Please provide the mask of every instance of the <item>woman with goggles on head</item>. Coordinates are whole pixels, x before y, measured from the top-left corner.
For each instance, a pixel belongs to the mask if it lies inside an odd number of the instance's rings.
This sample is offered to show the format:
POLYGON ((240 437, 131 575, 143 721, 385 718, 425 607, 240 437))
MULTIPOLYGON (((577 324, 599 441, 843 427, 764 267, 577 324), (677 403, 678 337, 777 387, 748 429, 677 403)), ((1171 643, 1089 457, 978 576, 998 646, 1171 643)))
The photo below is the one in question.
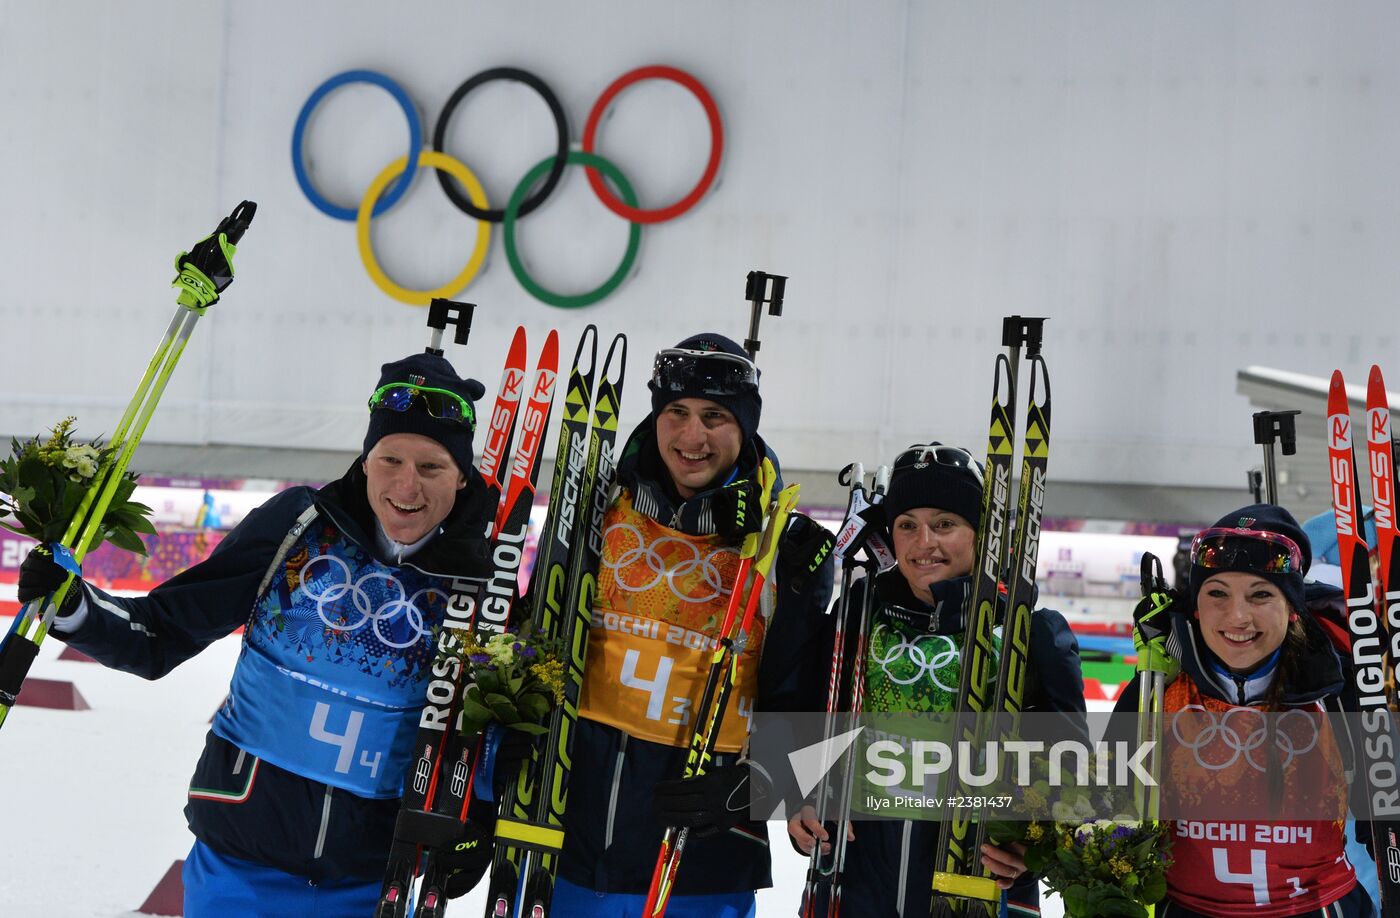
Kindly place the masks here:
MULTIPOLYGON (((1344 663, 1308 609, 1304 579, 1312 551, 1307 535, 1286 509, 1260 503, 1230 513, 1192 540, 1187 595, 1172 594, 1167 607, 1144 600, 1135 614, 1140 659, 1165 660, 1166 684, 1163 696, 1162 815, 1173 819, 1167 899, 1158 906, 1158 916, 1363 916, 1372 914, 1372 903, 1343 853, 1348 790, 1342 749, 1321 712, 1338 701, 1346 686, 1344 663)), ((1115 712, 1138 712, 1139 690, 1134 680, 1117 702, 1115 712)))
MULTIPOLYGON (((897 458, 882 507, 897 564, 875 577, 876 603, 867 630, 863 707, 867 711, 935 713, 954 710, 960 677, 964 598, 970 588, 978 526, 983 506, 983 470, 965 449, 935 443, 912 447, 897 458)), ((929 914, 932 876, 941 823, 932 821, 863 821, 849 830, 842 880, 841 909, 842 918, 910 918, 929 914)), ((1026 711, 1085 712, 1077 642, 1059 612, 1042 609, 1032 615, 1026 711)), ((982 862, 1006 891, 1009 914, 1038 914, 1038 886, 1017 851, 988 845, 981 852, 982 862)), ((818 842, 826 852, 831 846, 830 824, 823 826, 810 806, 787 824, 794 846, 807 855, 818 842)), ((859 580, 847 608, 846 636, 857 633, 866 580, 859 580)), ((857 642, 847 637, 842 673, 851 673, 857 642)), ((814 913, 826 915, 827 905, 823 900, 814 913)), ((839 706, 848 711, 849 698, 839 706)))

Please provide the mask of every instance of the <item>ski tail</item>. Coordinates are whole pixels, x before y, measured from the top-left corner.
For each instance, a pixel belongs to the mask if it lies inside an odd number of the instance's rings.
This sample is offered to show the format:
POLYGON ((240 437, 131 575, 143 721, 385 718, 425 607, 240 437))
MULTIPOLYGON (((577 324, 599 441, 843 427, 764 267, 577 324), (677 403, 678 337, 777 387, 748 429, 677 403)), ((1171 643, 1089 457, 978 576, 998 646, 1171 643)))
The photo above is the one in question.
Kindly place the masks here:
MULTIPOLYGON (((1033 606, 1036 596, 1036 569, 1042 524, 1050 441, 1051 397, 1048 373, 1043 358, 1037 354, 1029 358, 1030 379, 1021 471, 1018 487, 1015 532, 1010 559, 1013 568, 1007 575, 1008 589, 995 689, 991 710, 996 716, 996 738, 1000 749, 1017 734, 1020 714, 1024 708, 1033 606)), ((971 850, 978 853, 986 840, 985 823, 978 820, 971 850)))
POLYGON ((486 483, 499 491, 504 491, 505 476, 508 466, 505 462, 515 427, 516 417, 526 377, 526 334, 523 326, 518 325, 508 351, 492 413, 489 419, 484 443, 477 462, 477 469, 486 483))
POLYGON ((1397 696, 1396 672, 1400 667, 1400 571, 1394 566, 1400 563, 1394 552, 1397 535, 1394 465, 1394 447, 1387 393, 1380 367, 1372 365, 1368 379, 1366 413, 1367 446, 1372 502, 1377 543, 1376 592, 1381 602, 1380 611, 1384 612, 1383 621, 1389 635, 1388 652, 1386 656, 1386 684, 1392 710, 1400 709, 1400 700, 1397 696))
MULTIPOLYGON (((1327 439, 1333 506, 1351 642, 1354 686, 1362 716, 1357 768, 1372 814, 1381 813, 1395 792, 1395 761, 1396 738, 1389 706, 1392 698, 1385 688, 1385 648, 1389 643, 1372 578, 1360 504, 1349 402, 1343 377, 1339 370, 1332 374, 1328 398, 1327 439)), ((1379 874, 1380 912, 1383 918, 1400 917, 1400 866, 1400 841, 1400 820, 1371 815, 1372 846, 1379 874)))
MULTIPOLYGON (((527 595, 527 605, 531 608, 534 627, 541 633, 557 636, 570 549, 577 542, 584 501, 587 497, 586 469, 589 416, 597 365, 597 327, 589 325, 579 339, 562 407, 555 463, 548 507, 527 595)), ((487 914, 513 915, 519 876, 519 851, 507 845, 496 845, 488 883, 487 914)), ((528 776, 539 768, 540 749, 538 743, 517 781, 508 787, 498 810, 502 817, 527 819, 533 799, 534 785, 528 776)))
MULTIPOLYGON (((483 588, 474 631, 499 635, 511 624, 519 576, 552 405, 558 367, 558 333, 551 330, 542 349, 530 387, 521 395, 526 404, 520 416, 518 441, 511 460, 502 502, 498 508, 492 548, 492 573, 483 588)), ((461 825, 465 820, 475 781, 480 737, 462 735, 454 713, 453 727, 443 744, 433 786, 428 793, 432 813, 461 825)), ((446 874, 437 862, 438 846, 429 846, 416 918, 431 918, 435 903, 441 903, 446 874)), ((454 699, 457 711, 462 701, 454 699)), ((464 685, 461 696, 469 690, 464 685)))
POLYGON ((516 805, 497 821, 497 847, 486 911, 487 916, 527 914, 535 918, 550 916, 572 761, 572 744, 576 725, 603 542, 603 524, 616 471, 615 444, 627 353, 627 338, 619 333, 611 342, 593 400, 588 445, 576 507, 575 533, 568 551, 566 577, 553 569, 544 585, 543 603, 567 651, 563 702, 552 710, 544 745, 536 751, 535 769, 523 769, 516 785, 516 805))
MULTIPOLYGON (((971 743, 970 748, 979 749, 984 715, 993 709, 987 677, 996 653, 993 630, 996 624, 1001 565, 1009 535, 1011 470, 1014 450, 1014 419, 1015 392, 1014 371, 1007 356, 1000 353, 997 358, 988 442, 981 521, 976 539, 974 581, 963 611, 964 639, 957 705, 957 731, 961 740, 971 743)), ((968 807, 954 807, 945 821, 934 862, 933 886, 936 893, 985 899, 999 895, 995 882, 981 875, 980 856, 973 846, 973 813, 968 807)), ((951 897, 948 904, 955 910, 962 911, 966 903, 951 897)))
MULTIPOLYGON (((460 736, 461 699, 467 687, 463 678, 466 635, 476 630, 504 631, 523 540, 505 541, 513 531, 524 532, 539 466, 539 448, 550 407, 557 368, 557 333, 551 332, 541 353, 523 420, 519 445, 508 467, 489 464, 483 476, 493 487, 501 474, 509 473, 504 491, 512 500, 499 505, 494 521, 493 570, 490 581, 453 580, 448 608, 434 653, 433 673, 452 674, 430 681, 414 745, 415 754, 406 782, 375 918, 404 918, 407 914, 423 850, 430 852, 418 906, 419 913, 441 906, 443 877, 432 861, 431 850, 457 840, 470 791, 478 738, 460 736), (501 582, 511 584, 503 609, 500 598, 501 582)), ((518 331, 507 360, 488 441, 510 443, 518 413, 510 404, 521 401, 522 387, 518 368, 523 366, 524 333, 518 331)))

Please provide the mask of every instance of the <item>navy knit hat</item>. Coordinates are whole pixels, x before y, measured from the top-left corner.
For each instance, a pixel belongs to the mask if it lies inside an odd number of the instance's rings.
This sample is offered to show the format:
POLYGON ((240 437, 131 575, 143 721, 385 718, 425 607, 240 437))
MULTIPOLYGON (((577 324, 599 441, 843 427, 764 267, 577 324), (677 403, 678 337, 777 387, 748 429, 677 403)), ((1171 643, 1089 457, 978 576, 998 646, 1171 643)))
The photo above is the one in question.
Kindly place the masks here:
POLYGON ((1238 552, 1224 559, 1226 566, 1208 568, 1192 563, 1189 579, 1189 594, 1194 604, 1202 585, 1210 576, 1223 570, 1247 571, 1253 573, 1277 586, 1293 609, 1300 612, 1306 609, 1304 575, 1311 563, 1311 543, 1304 529, 1287 510, 1273 504, 1254 504, 1229 513, 1216 522, 1213 528, 1237 530, 1246 537, 1249 532, 1268 532, 1283 536, 1293 541, 1301 551, 1301 569, 1284 573, 1261 571, 1251 566, 1250 560, 1244 552, 1238 552))
MULTIPOLYGON (((421 402, 416 401, 402 411, 383 406, 372 409, 363 447, 363 459, 381 438, 394 433, 412 433, 427 437, 441 444, 452 457, 461 472, 465 473, 472 465, 472 441, 475 428, 475 417, 470 417, 467 424, 433 417, 421 402)), ((484 387, 478 380, 460 378, 450 363, 443 357, 426 353, 420 353, 383 365, 376 390, 394 382, 446 390, 462 397, 471 405, 484 395, 484 387)))
POLYGON ((963 518, 976 528, 980 522, 983 500, 983 469, 965 449, 943 445, 935 441, 928 444, 915 444, 895 460, 887 493, 881 505, 888 525, 892 526, 897 517, 908 510, 919 507, 934 508, 954 513, 963 518))
MULTIPOLYGON (((727 409, 734 415, 746 443, 757 432, 762 408, 761 396, 756 385, 734 394, 724 394, 702 391, 697 380, 695 385, 674 386, 662 389, 653 378, 647 385, 652 394, 652 415, 654 419, 670 403, 683 398, 697 398, 712 401, 727 409)), ((731 339, 717 333, 703 333, 686 338, 676 345, 677 349, 728 354, 749 361, 749 356, 743 348, 731 339)))

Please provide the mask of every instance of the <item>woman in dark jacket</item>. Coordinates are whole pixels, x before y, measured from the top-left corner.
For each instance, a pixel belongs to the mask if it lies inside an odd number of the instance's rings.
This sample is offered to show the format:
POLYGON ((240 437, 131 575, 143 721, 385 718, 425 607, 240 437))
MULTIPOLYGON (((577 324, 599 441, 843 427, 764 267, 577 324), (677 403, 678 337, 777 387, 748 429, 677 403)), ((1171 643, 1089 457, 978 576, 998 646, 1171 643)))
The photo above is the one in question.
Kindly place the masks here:
MULTIPOLYGON (((883 509, 897 561, 896 566, 875 577, 876 604, 867 631, 863 711, 936 713, 953 710, 960 678, 964 599, 970 589, 977 529, 983 506, 983 471, 966 450, 935 443, 906 450, 896 461, 883 509)), ((882 918, 927 915, 941 823, 930 821, 864 821, 850 829, 842 878, 841 911, 843 918, 882 918)), ((1060 613, 1041 608, 1031 618, 1027 711, 1085 712, 1077 642, 1060 613)), ((1015 851, 988 846, 982 850, 983 865, 999 877, 1012 913, 1038 914, 1038 885, 1015 851)), ((787 824, 795 847, 807 854, 817 842, 829 845, 828 833, 809 807, 787 824)), ((865 581, 858 581, 848 607, 847 635, 856 633, 865 581)), ((841 671, 850 673, 856 641, 846 641, 848 657, 841 671)))

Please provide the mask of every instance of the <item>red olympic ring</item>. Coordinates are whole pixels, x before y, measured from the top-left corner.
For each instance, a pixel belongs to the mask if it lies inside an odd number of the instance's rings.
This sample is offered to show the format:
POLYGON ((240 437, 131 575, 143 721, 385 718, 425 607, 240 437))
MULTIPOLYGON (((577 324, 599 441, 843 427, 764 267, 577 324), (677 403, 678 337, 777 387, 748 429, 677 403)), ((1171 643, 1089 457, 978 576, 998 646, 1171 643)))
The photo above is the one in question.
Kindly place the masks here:
POLYGON ((677 83, 691 92, 704 108, 711 132, 711 149, 704 173, 690 192, 679 200, 665 207, 650 209, 629 206, 614 195, 597 169, 585 166, 588 180, 598 198, 608 209, 631 222, 649 224, 671 220, 693 207, 705 194, 717 175, 723 149, 723 127, 716 103, 704 86, 690 74, 677 68, 661 65, 652 65, 638 68, 623 74, 604 90, 589 113, 583 136, 582 147, 585 152, 594 154, 598 129, 602 116, 617 95, 630 86, 648 79, 666 79, 677 83))

